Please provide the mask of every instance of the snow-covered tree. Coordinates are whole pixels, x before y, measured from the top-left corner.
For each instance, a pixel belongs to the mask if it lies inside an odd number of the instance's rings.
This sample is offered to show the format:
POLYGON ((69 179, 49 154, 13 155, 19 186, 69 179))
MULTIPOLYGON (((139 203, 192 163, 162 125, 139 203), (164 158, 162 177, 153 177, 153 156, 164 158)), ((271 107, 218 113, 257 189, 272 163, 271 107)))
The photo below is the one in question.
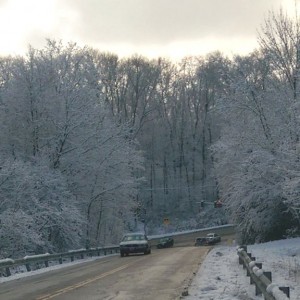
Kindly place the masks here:
MULTIPOLYGON (((136 192, 142 161, 142 154, 137 150, 137 145, 132 137, 131 128, 125 124, 117 124, 104 100, 100 76, 101 72, 97 67, 93 50, 85 48, 79 48, 73 44, 63 46, 61 42, 49 41, 47 47, 41 51, 30 48, 27 58, 16 58, 9 67, 9 74, 13 74, 8 80, 4 80, 1 89, 1 118, 2 135, 0 151, 5 157, 26 163, 33 163, 45 165, 53 172, 53 176, 66 184, 66 189, 76 200, 76 206, 85 220, 84 241, 87 245, 115 241, 120 237, 127 223, 133 220, 132 210, 136 202, 136 192)), ((65 222, 66 231, 69 223, 65 222)), ((68 242, 62 239, 61 244, 68 242)))
MULTIPOLYGON (((298 124, 298 105, 294 91, 296 78, 291 75, 297 68, 294 64, 297 60, 294 56, 297 52, 293 50, 293 40, 291 23, 287 22, 280 14, 279 19, 274 18, 268 21, 265 30, 260 38, 262 48, 247 57, 235 57, 235 64, 230 75, 231 80, 229 93, 219 101, 218 106, 222 123, 222 135, 219 141, 214 145, 213 150, 217 159, 215 164, 219 180, 221 193, 225 200, 232 217, 239 227, 240 231, 240 238, 242 242, 258 242, 282 237, 289 233, 290 228, 299 226, 296 213, 292 214, 292 208, 290 200, 291 188, 297 181, 298 160, 297 156, 298 124), (289 60, 285 52, 288 45, 292 45, 289 60)), ((297 198, 292 205, 295 209, 295 202, 299 203, 297 198)))
POLYGON ((8 158, 2 158, 0 163, 1 167, 0 172, 0 220, 1 249, 0 254, 2 257, 9 256, 15 257, 18 255, 56 251, 63 251, 75 247, 79 247, 82 241, 82 237, 83 233, 82 228, 84 221, 78 209, 76 198, 69 190, 65 179, 59 171, 51 169, 47 166, 47 161, 40 159, 34 162, 25 162, 8 158))

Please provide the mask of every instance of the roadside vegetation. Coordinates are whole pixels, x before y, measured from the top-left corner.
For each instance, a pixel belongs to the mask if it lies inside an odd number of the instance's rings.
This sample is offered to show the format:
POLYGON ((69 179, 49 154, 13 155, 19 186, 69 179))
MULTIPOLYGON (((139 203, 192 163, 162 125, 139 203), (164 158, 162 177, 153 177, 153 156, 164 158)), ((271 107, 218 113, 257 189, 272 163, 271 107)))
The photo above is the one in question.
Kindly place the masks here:
POLYGON ((258 37, 260 47, 248 56, 228 58, 218 52, 202 57, 188 57, 179 62, 172 62, 164 58, 150 60, 137 55, 121 59, 117 55, 86 47, 80 48, 76 44, 50 40, 44 49, 29 48, 26 57, 0 57, 0 258, 47 252, 58 252, 73 248, 99 246, 118 242, 123 232, 136 230, 139 224, 152 235, 157 231, 180 230, 232 223, 236 224, 241 243, 261 242, 300 235, 300 140, 300 22, 281 12, 268 15, 258 37), (213 203, 220 200, 223 206, 215 208, 213 203))

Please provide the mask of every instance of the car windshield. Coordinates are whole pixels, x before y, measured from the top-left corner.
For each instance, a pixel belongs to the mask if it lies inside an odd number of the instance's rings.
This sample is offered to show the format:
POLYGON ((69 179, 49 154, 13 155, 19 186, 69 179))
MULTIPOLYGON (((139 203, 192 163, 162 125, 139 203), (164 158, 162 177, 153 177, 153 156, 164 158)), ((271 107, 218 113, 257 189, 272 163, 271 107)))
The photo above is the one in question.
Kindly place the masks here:
POLYGON ((127 235, 129 236, 124 236, 123 239, 123 241, 128 241, 141 240, 145 240, 145 237, 142 235, 127 235))

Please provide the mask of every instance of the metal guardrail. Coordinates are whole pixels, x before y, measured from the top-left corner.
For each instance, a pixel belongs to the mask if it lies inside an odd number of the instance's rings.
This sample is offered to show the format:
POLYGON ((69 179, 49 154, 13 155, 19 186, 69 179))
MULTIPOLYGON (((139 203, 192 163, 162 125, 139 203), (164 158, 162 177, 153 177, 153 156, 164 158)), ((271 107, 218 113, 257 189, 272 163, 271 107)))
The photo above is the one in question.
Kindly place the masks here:
POLYGON ((267 272, 263 271, 262 267, 262 263, 257 263, 255 257, 252 257, 251 253, 247 253, 247 246, 238 246, 237 249, 237 253, 239 257, 239 263, 244 265, 242 266, 247 269, 247 276, 250 276, 250 284, 255 284, 255 295, 263 294, 265 300, 289 300, 290 294, 289 287, 280 287, 272 282, 272 276, 271 272, 267 272))
POLYGON ((85 257, 100 256, 104 256, 108 254, 119 253, 119 246, 111 246, 113 247, 108 247, 85 249, 74 250, 67 252, 55 254, 47 254, 49 253, 39 255, 29 256, 19 259, 8 259, 0 260, 0 273, 2 273, 6 276, 11 276, 11 268, 21 266, 25 266, 28 272, 32 270, 32 264, 37 263, 43 263, 45 267, 49 267, 49 261, 58 261, 61 265, 64 261, 64 259, 70 259, 71 262, 77 259, 84 259, 85 257))
MULTIPOLYGON (((104 256, 108 254, 119 253, 119 246, 113 246, 109 247, 102 247, 86 249, 73 250, 68 252, 53 254, 45 254, 29 256, 19 259, 6 259, 0 260, 0 275, 8 276, 12 275, 11 269, 15 267, 25 266, 27 271, 30 272, 34 263, 39 264, 43 264, 44 267, 49 267, 49 262, 53 261, 57 261, 61 264, 64 263, 64 260, 69 259, 73 261, 76 259, 82 259, 85 257, 100 256, 104 256)), ((168 235, 173 237, 176 241, 175 242, 183 243, 182 240, 183 238, 188 239, 194 242, 193 236, 198 233, 207 233, 213 230, 216 232, 221 232, 224 234, 226 234, 234 232, 235 225, 231 224, 226 225, 218 226, 213 227, 187 231, 183 232, 175 232, 168 234, 168 235)), ((161 237, 165 235, 149 236, 148 237, 152 246, 154 246, 158 242, 161 237)), ((42 266, 38 266, 41 268, 42 266)))
POLYGON ((235 232, 235 229, 236 225, 234 224, 227 224, 225 225, 215 226, 203 228, 198 229, 190 230, 175 232, 166 233, 158 235, 148 235, 148 238, 151 240, 158 239, 163 237, 166 236, 166 235, 176 237, 174 236, 192 235, 196 233, 204 233, 213 232, 225 234, 230 234, 235 232))

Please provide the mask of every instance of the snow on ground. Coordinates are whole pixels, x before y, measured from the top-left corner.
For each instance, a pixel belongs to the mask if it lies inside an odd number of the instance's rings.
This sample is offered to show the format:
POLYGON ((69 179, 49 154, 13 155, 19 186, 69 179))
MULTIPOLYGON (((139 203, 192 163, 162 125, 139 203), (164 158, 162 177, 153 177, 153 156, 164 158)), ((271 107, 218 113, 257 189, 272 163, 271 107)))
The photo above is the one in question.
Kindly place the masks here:
MULTIPOLYGON (((255 296, 255 289, 254 285, 250 285, 250 278, 246 276, 246 271, 238 262, 238 258, 236 246, 217 246, 211 250, 200 267, 189 289, 189 296, 185 297, 184 300, 204 299, 209 300, 262 300, 263 296, 255 296)), ((255 257, 257 262, 262 262, 263 271, 272 271, 272 282, 280 286, 290 286, 290 300, 300 300, 300 238, 294 239, 290 239, 252 245, 248 246, 248 251, 255 257)))
MULTIPOLYGON (((186 300, 193 300, 197 299, 208 300, 262 300, 263 296, 255 296, 255 289, 254 285, 250 285, 250 279, 246 275, 246 270, 238 263, 238 259, 236 246, 223 246, 219 245, 211 250, 200 267, 188 290, 190 294, 183 299, 186 300)), ((291 300, 300 300, 300 238, 295 238, 248 246, 248 250, 252 255, 256 257, 256 262, 263 262, 263 270, 272 272, 273 283, 282 286, 290 286, 291 300)), ((68 266, 72 264, 76 264, 103 258, 106 256, 97 257, 56 265, 30 272, 25 272, 8 277, 0 277, 0 283, 11 280, 33 275, 68 266)))

